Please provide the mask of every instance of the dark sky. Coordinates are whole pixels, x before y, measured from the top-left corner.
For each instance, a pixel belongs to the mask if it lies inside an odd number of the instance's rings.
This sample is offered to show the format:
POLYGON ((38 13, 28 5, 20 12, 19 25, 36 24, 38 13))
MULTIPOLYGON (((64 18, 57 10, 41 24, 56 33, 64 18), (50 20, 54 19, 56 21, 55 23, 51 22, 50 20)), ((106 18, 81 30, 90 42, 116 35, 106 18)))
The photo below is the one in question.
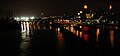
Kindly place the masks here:
POLYGON ((103 8, 103 7, 107 7, 107 5, 111 3, 112 4, 114 5, 114 8, 118 8, 119 6, 119 1, 105 0, 0 0, 0 9, 1 11, 6 10, 12 10, 15 16, 29 16, 36 15, 34 16, 39 15, 43 12, 45 15, 61 15, 65 12, 71 13, 74 14, 80 10, 81 9, 82 9, 84 4, 88 4, 89 8, 92 9, 100 7, 103 8))

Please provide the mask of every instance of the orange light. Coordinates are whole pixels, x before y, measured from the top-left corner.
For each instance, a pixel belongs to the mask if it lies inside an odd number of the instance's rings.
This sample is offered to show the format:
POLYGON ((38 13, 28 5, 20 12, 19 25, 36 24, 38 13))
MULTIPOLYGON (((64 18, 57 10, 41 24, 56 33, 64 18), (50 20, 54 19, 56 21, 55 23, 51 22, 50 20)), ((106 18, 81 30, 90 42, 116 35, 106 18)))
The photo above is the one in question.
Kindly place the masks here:
POLYGON ((84 9, 87 9, 88 8, 87 5, 84 5, 84 9))
POLYGON ((82 32, 80 32, 80 38, 82 38, 82 32))
POLYGON ((110 37, 112 48, 114 45, 114 31, 112 30, 110 30, 110 37))
POLYGON ((100 33, 100 29, 97 29, 96 35, 97 37, 96 38, 97 43, 98 41, 98 36, 100 33))

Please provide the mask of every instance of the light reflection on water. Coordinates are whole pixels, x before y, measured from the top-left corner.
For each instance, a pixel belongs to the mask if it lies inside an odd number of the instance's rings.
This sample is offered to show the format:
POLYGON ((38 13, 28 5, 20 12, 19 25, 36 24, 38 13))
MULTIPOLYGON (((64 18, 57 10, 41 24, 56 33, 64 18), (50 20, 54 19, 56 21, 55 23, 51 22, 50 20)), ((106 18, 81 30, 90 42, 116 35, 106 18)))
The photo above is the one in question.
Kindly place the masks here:
POLYGON ((87 32, 88 28, 89 27, 85 26, 83 28, 83 37, 85 41, 88 41, 88 36, 87 32))
POLYGON ((77 30, 76 35, 79 36, 79 31, 78 32, 77 30))
POLYGON ((29 22, 21 22, 21 29, 22 37, 22 41, 20 46, 21 54, 19 55, 23 56, 27 56, 29 51, 30 43, 30 36, 29 38, 30 34, 30 29, 29 22))
POLYGON ((96 34, 96 40, 98 44, 98 38, 100 33, 100 29, 97 29, 96 34))
POLYGON ((57 34, 58 44, 60 48, 62 48, 64 44, 63 40, 64 41, 61 31, 60 33, 60 28, 57 28, 57 32, 56 30, 57 34))
POLYGON ((82 31, 80 31, 80 38, 82 38, 82 31))
POLYGON ((57 43, 58 51, 58 56, 63 56, 64 54, 64 49, 65 45, 64 47, 65 42, 63 41, 65 41, 63 36, 61 32, 59 31, 61 31, 60 28, 56 28, 57 37, 57 41, 58 45, 57 43))
MULTIPOLYGON (((68 26, 70 27, 66 27, 64 28, 70 31, 74 34, 75 34, 81 38, 82 38, 86 41, 89 41, 89 38, 93 37, 89 34, 97 35, 96 36, 95 39, 96 37, 96 43, 99 44, 98 41, 99 43, 99 38, 100 34, 104 32, 105 31, 101 32, 99 32, 103 29, 99 28, 96 28, 92 29, 94 28, 90 29, 89 28, 88 26, 81 26, 79 27, 83 29, 81 31, 75 30, 73 26, 68 26), (93 30, 97 30, 96 31, 95 33, 97 34, 94 34, 94 32, 92 33, 93 30)), ((110 33, 106 33, 110 36, 108 36, 110 40, 111 46, 112 47, 114 47, 114 37, 115 39, 114 35, 115 33, 113 29, 110 29, 109 32, 110 33)))
MULTIPOLYGON (((31 35, 30 31, 31 33, 31 30, 41 30, 39 29, 43 30, 41 29, 47 29, 43 26, 42 28, 38 23, 36 24, 31 24, 31 26, 29 22, 23 22, 22 21, 21 26, 22 32, 21 30, 22 34, 22 40, 23 38, 21 45, 21 49, 24 53, 21 54, 24 56, 25 56, 25 52, 26 54, 28 50, 27 50, 30 46, 29 47, 31 37, 28 35, 31 35)), ((80 31, 76 30, 78 31, 75 30, 73 26, 69 26, 67 27, 63 27, 66 29, 70 31, 74 34, 80 37, 80 39, 82 39, 86 41, 90 41, 89 40, 91 37, 90 33, 91 34, 96 35, 95 39, 96 38, 95 42, 96 40, 96 43, 100 42, 98 41, 100 33, 101 34, 102 33, 100 28, 97 28, 91 29, 87 26, 82 26, 78 27, 83 29, 80 31), (96 30, 95 33, 92 33, 92 30, 96 30)), ((57 39, 58 45, 60 52, 64 47, 65 41, 63 36, 61 32, 60 33, 61 29, 59 28, 55 28, 55 30, 57 34, 57 39)), ((114 30, 110 30, 108 34, 110 34, 109 38, 110 36, 110 41, 113 48, 114 46, 114 32, 115 34, 114 30)), ((50 29, 54 29, 51 27, 50 25, 50 29)))
POLYGON ((112 30, 110 30, 110 39, 112 47, 114 47, 114 31, 112 30))

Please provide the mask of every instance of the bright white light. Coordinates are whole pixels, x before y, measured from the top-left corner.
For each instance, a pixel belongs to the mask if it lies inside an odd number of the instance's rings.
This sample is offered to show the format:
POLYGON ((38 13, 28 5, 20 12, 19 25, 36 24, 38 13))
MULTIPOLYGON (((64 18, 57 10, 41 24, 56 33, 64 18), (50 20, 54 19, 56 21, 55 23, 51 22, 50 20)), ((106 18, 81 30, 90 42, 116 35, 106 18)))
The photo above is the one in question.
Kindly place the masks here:
POLYGON ((112 5, 109 5, 109 9, 112 9, 112 5))
POLYGON ((21 17, 21 20, 25 20, 25 17, 21 17))
POLYGON ((18 17, 14 20, 19 21, 20 21, 20 18, 18 17))
POLYGON ((58 28, 58 31, 60 31, 60 28, 58 28))
POLYGON ((17 20, 19 20, 18 16, 16 19, 17 20))
POLYGON ((80 13, 83 13, 81 10, 80 13))
POLYGON ((26 26, 28 31, 29 29, 29 23, 27 22, 26 24, 28 25, 26 26))
POLYGON ((80 13, 77 14, 80 15, 80 13))
POLYGON ((118 27, 114 27, 117 29, 118 29, 118 27))
POLYGON ((34 15, 33 17, 30 17, 30 19, 34 19, 34 15))
POLYGON ((13 18, 16 20, 18 18, 13 18))
POLYGON ((24 23, 24 31, 26 31, 26 23, 24 21, 23 25, 24 23))
POLYGON ((29 19, 29 17, 26 17, 25 20, 28 21, 29 19))

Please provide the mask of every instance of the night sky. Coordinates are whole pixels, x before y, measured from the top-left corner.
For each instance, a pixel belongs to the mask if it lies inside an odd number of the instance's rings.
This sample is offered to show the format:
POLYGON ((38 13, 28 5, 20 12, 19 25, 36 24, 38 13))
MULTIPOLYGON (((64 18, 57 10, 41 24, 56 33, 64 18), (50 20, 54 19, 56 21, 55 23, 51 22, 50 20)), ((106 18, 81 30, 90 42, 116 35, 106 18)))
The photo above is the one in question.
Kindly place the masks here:
POLYGON ((69 14, 73 14, 77 13, 80 9, 83 9, 83 5, 86 4, 88 4, 89 7, 87 8, 94 9, 99 8, 99 7, 103 8, 107 7, 108 4, 113 4, 114 9, 115 8, 119 8, 119 1, 105 0, 0 0, 0 12, 3 11, 9 10, 13 11, 14 16, 31 16, 35 15, 33 16, 38 16, 42 13, 45 13, 43 14, 47 16, 54 15, 63 15, 64 12, 71 13, 69 14))

